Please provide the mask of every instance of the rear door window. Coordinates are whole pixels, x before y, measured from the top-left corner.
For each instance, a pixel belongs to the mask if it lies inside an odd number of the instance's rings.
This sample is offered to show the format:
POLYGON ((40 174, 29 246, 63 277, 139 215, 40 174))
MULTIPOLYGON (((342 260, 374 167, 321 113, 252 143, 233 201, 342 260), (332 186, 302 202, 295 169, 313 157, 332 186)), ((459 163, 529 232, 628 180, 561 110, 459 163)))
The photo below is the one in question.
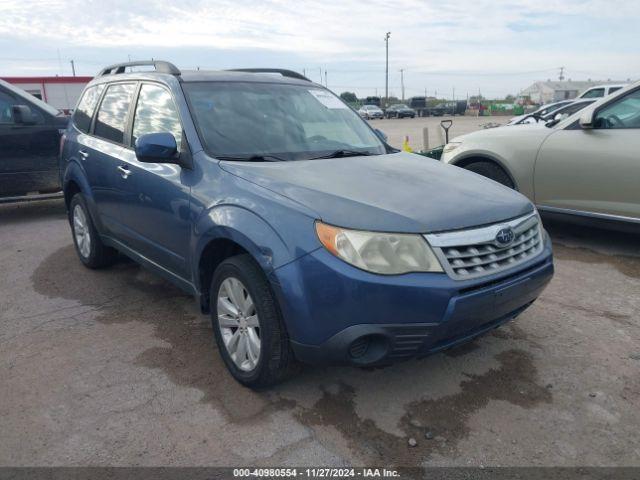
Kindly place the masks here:
POLYGON ((98 85, 86 89, 78 105, 73 117, 74 124, 81 132, 88 133, 93 115, 100 96, 104 88, 104 85, 98 85))
POLYGON ((97 114, 94 131, 94 135, 119 144, 124 144, 124 134, 126 126, 128 113, 135 88, 135 84, 113 84, 108 87, 97 114))

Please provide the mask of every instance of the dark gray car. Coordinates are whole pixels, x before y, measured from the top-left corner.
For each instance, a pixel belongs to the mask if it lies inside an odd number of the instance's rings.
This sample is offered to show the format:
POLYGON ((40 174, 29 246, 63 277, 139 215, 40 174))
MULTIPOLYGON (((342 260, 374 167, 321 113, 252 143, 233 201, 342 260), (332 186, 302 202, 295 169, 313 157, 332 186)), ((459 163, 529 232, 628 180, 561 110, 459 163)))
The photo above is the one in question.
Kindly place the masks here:
POLYGON ((66 127, 68 119, 52 107, 23 91, 0 79, 0 197, 18 196, 33 192, 46 193, 60 190, 58 163, 61 133, 66 127))

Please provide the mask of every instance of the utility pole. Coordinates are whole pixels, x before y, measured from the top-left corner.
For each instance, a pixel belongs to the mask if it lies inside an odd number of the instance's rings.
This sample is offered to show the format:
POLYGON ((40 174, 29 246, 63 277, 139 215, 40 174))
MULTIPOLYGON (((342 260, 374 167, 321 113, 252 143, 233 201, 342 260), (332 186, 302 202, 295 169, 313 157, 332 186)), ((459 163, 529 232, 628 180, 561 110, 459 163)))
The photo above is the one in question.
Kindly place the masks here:
POLYGON ((404 74, 403 76, 404 69, 400 69, 401 77, 401 93, 403 103, 405 99, 405 93, 404 78, 404 74))
POLYGON ((566 67, 558 67, 560 68, 559 79, 560 81, 564 80, 565 76, 564 78, 564 68, 566 67))
POLYGON ((75 77, 76 75, 75 67, 73 58, 72 60, 70 60, 72 71, 73 76, 75 77))
POLYGON ((452 100, 455 101, 455 87, 452 87, 452 100))
POLYGON ((325 79, 325 87, 328 88, 327 72, 326 68, 324 73, 325 79))
POLYGON ((391 32, 387 32, 385 36, 386 50, 386 59, 385 80, 385 97, 384 106, 387 106, 388 100, 388 65, 389 51, 388 46, 390 35, 391 32))

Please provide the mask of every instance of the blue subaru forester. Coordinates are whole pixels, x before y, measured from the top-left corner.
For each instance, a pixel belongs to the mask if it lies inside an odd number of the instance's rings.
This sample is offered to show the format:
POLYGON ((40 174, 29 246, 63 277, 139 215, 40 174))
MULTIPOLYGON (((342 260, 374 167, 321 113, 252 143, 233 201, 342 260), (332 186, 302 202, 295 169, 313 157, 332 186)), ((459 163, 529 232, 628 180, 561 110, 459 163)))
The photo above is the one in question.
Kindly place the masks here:
POLYGON ((196 296, 203 312, 210 312, 216 340, 225 363, 236 380, 255 389, 283 380, 297 362, 375 365, 426 355, 469 339, 516 317, 536 299, 553 275, 551 244, 533 205, 520 194, 473 173, 417 155, 399 152, 387 145, 383 137, 331 92, 293 71, 270 69, 182 72, 166 61, 123 63, 103 69, 85 88, 62 144, 61 175, 73 238, 81 262, 92 269, 113 263, 119 251, 196 296), (130 72, 144 65, 155 66, 154 71, 130 72))

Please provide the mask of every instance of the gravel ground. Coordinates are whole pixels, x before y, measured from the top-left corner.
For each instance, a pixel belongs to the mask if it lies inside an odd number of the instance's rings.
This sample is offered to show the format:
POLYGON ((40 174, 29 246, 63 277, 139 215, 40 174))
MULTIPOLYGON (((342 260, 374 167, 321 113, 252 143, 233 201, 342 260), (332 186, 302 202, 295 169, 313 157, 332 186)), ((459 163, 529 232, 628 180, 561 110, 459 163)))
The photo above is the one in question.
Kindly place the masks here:
MULTIPOLYGON (((640 260, 639 237, 547 223, 555 243, 556 276, 538 301, 513 323, 452 351, 382 369, 306 368, 298 377, 267 392, 256 393, 241 387, 229 377, 214 347, 209 319, 199 314, 193 299, 125 259, 109 270, 91 271, 82 267, 75 255, 61 200, 0 206, 0 433, 0 465, 224 465, 459 465, 463 466, 548 465, 640 465, 640 260)), ((408 126, 411 121, 389 121, 408 126)))
POLYGON ((440 124, 441 120, 449 119, 453 122, 449 131, 449 138, 475 131, 482 128, 488 124, 506 124, 510 117, 504 116, 485 117, 463 116, 453 117, 430 117, 374 120, 368 121, 372 126, 384 132, 388 137, 389 144, 397 148, 401 147, 405 136, 409 136, 409 143, 414 151, 423 150, 423 128, 427 127, 429 131, 429 148, 433 148, 445 143, 445 137, 440 124))

